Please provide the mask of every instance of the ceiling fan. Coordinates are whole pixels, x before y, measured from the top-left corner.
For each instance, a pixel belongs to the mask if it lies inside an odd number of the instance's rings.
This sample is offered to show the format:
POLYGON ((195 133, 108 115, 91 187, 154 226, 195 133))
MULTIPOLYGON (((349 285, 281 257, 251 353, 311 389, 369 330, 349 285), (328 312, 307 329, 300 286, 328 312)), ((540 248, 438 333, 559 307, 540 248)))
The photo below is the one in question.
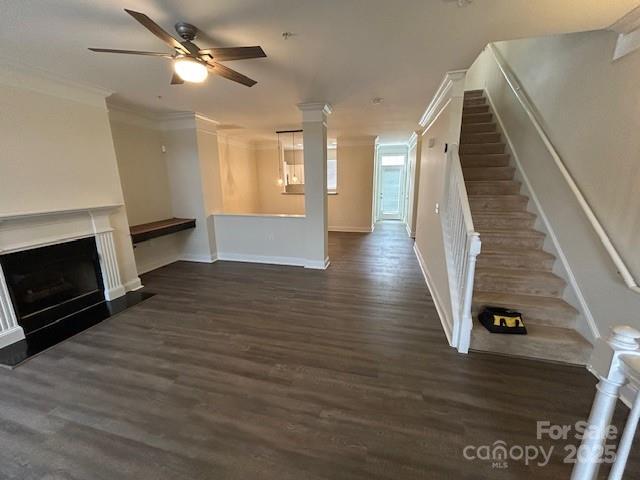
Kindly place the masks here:
POLYGON ((126 9, 125 11, 175 51, 171 54, 155 52, 94 48, 88 49, 95 52, 127 54, 161 57, 173 60, 174 72, 171 82, 172 85, 179 84, 186 82, 201 83, 207 78, 209 72, 250 87, 256 84, 256 81, 218 62, 267 57, 261 46, 219 48, 201 49, 193 43, 198 31, 196 27, 188 23, 179 22, 174 25, 178 35, 184 40, 180 42, 168 33, 146 15, 142 13, 126 9))

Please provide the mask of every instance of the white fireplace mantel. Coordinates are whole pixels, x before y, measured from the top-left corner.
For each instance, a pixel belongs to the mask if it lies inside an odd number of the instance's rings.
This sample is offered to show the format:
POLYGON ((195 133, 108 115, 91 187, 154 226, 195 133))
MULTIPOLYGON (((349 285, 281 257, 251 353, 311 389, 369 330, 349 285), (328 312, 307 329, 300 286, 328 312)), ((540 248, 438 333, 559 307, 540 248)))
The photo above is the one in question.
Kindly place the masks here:
MULTIPOLYGON (((121 280, 110 217, 122 204, 116 204, 82 208, 50 211, 22 212, 6 214, 0 213, 0 255, 91 237, 95 237, 102 273, 105 298, 111 300, 124 295, 125 289, 121 280)), ((0 264, 0 348, 25 338, 24 333, 18 323, 2 268, 0 264)))

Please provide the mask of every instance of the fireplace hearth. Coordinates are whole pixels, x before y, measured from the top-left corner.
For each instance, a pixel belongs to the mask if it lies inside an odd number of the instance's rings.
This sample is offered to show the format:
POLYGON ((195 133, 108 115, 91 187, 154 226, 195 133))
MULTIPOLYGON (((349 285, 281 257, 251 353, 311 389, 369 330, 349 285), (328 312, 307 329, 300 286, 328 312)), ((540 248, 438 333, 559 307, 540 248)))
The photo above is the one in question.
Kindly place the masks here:
POLYGON ((19 326, 23 328, 25 335, 29 335, 68 316, 105 300, 101 268, 95 238, 91 237, 48 246, 20 251, 0 256, 0 261, 19 326))

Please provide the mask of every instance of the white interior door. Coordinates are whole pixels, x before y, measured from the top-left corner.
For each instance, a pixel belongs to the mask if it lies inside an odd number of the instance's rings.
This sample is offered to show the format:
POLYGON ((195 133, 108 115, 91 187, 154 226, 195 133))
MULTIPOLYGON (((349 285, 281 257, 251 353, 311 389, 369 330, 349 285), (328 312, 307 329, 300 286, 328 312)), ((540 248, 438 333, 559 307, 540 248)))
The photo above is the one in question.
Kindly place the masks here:
POLYGON ((380 167, 379 184, 379 212, 378 219, 383 220, 402 220, 404 208, 405 172, 405 163, 406 157, 403 155, 389 155, 387 156, 382 156, 380 167))

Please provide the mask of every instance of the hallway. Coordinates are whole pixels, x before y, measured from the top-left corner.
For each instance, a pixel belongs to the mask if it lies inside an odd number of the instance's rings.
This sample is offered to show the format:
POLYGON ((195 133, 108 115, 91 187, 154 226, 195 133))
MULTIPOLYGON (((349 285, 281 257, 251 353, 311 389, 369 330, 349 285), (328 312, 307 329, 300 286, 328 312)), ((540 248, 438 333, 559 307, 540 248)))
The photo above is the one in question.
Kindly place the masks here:
MULTIPOLYGON (((331 267, 325 271, 232 262, 205 264, 178 262, 143 276, 143 284, 156 296, 46 352, 13 371, 0 370, 0 478, 123 479, 332 479, 567 479, 572 466, 563 464, 564 442, 536 441, 536 420, 569 426, 588 415, 596 382, 586 369, 476 353, 461 356, 449 347, 402 223, 383 223, 371 234, 330 233, 331 267), (512 445, 556 446, 550 464, 543 468, 512 460, 506 469, 493 469, 490 461, 464 460, 464 446, 492 445, 497 439, 512 445)), ((629 478, 640 471, 637 453, 627 465, 629 478)), ((623 408, 618 409, 617 425, 621 426, 623 408)))

